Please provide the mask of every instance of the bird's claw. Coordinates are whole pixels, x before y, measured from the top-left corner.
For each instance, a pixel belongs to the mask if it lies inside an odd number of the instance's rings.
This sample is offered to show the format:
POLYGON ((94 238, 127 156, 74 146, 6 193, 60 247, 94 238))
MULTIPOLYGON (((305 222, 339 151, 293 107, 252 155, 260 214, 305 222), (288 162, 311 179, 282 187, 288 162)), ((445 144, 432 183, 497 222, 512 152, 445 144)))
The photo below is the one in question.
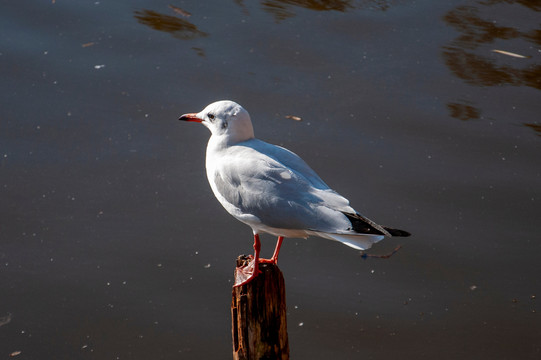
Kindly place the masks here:
POLYGON ((235 282, 234 287, 238 287, 246 284, 253 280, 257 275, 262 272, 255 265, 254 261, 253 256, 249 256, 250 260, 247 265, 241 266, 237 266, 235 270, 235 282))

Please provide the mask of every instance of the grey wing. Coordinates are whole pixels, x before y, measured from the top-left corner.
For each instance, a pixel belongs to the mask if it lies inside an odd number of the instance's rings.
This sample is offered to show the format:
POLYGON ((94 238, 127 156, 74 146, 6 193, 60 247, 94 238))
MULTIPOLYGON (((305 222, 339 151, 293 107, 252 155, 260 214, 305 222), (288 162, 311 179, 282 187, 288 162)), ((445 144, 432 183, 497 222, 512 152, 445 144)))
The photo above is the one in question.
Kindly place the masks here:
POLYGON ((340 211, 354 212, 347 200, 328 187, 304 161, 292 153, 283 153, 283 149, 266 148, 264 153, 259 149, 251 147, 240 147, 231 149, 228 159, 223 159, 215 181, 218 190, 225 199, 243 213, 255 216, 267 226, 285 229, 306 229, 322 231, 345 231, 351 224, 340 211))
POLYGON ((330 189, 329 187, 319 176, 300 156, 285 148, 267 143, 257 139, 253 139, 244 143, 243 145, 265 155, 274 160, 282 166, 295 172, 302 177, 314 187, 318 189, 330 189))

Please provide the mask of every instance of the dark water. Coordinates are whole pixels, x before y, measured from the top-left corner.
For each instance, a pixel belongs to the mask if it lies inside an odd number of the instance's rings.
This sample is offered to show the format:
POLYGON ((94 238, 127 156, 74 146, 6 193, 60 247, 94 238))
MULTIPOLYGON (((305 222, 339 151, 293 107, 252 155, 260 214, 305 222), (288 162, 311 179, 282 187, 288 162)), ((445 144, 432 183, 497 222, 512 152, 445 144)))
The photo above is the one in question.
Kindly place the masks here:
MULTIPOLYGON (((228 359, 231 355, 229 305, 235 256, 251 252, 251 230, 228 215, 213 197, 205 177, 204 152, 209 133, 203 127, 175 121, 181 113, 198 111, 214 100, 233 99, 250 110, 258 137, 288 147, 302 156, 331 186, 350 199, 356 209, 382 223, 410 230, 414 237, 379 243, 371 253, 383 254, 402 244, 403 248, 389 260, 361 259, 357 251, 324 239, 286 240, 279 264, 286 278, 291 356, 295 359, 541 359, 541 240, 539 234, 541 206, 541 3, 532 0, 424 1, 178 1, 55 1, 1 1, 0 64, 2 99, 0 113, 0 358, 30 359, 228 359), (285 115, 301 116, 300 123, 285 115)), ((262 249, 269 256, 275 239, 265 236, 262 249)))

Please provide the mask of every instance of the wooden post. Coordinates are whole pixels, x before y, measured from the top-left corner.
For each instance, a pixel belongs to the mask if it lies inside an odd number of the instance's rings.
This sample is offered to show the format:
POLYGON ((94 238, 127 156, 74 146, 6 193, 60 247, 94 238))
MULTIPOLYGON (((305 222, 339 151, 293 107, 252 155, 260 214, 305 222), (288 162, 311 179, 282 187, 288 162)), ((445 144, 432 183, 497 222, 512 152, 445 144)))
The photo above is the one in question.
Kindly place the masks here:
MULTIPOLYGON (((247 284, 233 288, 231 309, 232 319, 233 353, 233 360, 253 360, 268 359, 289 360, 289 348, 287 330, 285 293, 285 283, 282 273, 275 264, 260 264, 259 268, 261 272, 256 278, 247 284)), ((237 267, 245 266, 248 258, 241 256, 237 261, 237 267)))

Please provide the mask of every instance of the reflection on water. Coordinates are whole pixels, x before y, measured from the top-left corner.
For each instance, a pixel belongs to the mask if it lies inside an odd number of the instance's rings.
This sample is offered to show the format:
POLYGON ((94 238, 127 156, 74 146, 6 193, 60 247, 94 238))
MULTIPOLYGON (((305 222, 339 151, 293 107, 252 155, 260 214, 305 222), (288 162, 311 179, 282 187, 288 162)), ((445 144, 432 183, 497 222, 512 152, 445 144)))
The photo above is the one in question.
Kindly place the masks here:
MULTIPOLYGON (((261 3, 264 10, 272 15, 276 21, 281 21, 296 16, 295 8, 302 8, 317 11, 333 11, 345 12, 350 10, 362 8, 367 9, 386 10, 396 1, 388 0, 331 0, 327 1, 323 0, 262 0, 261 3)), ((243 6, 243 0, 234 0, 238 5, 243 6)))
POLYGON ((204 49, 199 47, 193 47, 191 48, 195 51, 197 55, 201 57, 205 57, 206 55, 204 49))
POLYGON ((467 120, 476 119, 480 119, 480 114, 479 110, 472 106, 467 104, 457 103, 450 103, 446 105, 449 109, 452 117, 462 120, 466 121, 467 120))
MULTIPOLYGON (((448 13, 444 18, 447 23, 460 31, 461 35, 448 46, 444 47, 443 53, 447 65, 455 75, 469 83, 482 86, 491 86, 503 84, 529 86, 541 90, 541 64, 528 61, 514 61, 500 64, 496 60, 505 55, 496 55, 490 50, 481 47, 489 44, 494 47, 494 43, 498 40, 511 40, 520 39, 539 44, 541 37, 541 30, 538 29, 525 33, 511 27, 501 26, 491 20, 483 19, 478 8, 471 6, 461 6, 448 13), (486 51, 473 52, 480 48, 486 51)), ((531 54, 522 54, 526 56, 531 54)))
POLYGON ((541 2, 538 0, 488 0, 483 2, 483 4, 489 5, 493 5, 503 3, 516 3, 522 5, 531 9, 532 10, 537 11, 541 11, 541 2))
POLYGON ((349 8, 352 8, 351 1, 347 0, 330 0, 332 1, 316 0, 264 0, 262 3, 264 10, 268 12, 274 16, 276 20, 282 20, 296 15, 292 8, 295 6, 318 11, 327 11, 332 10, 344 12, 349 8))
POLYGON ((541 137, 541 126, 540 124, 528 123, 523 124, 528 127, 533 129, 539 137, 540 135, 541 137))
MULTIPOLYGON (((460 6, 447 13, 443 18, 445 22, 458 30, 461 34, 448 45, 443 48, 443 55, 446 64, 455 75, 469 84, 480 86, 497 86, 501 85, 526 86, 536 89, 541 90, 541 65, 536 58, 540 55, 530 46, 524 46, 524 42, 541 45, 541 29, 530 29, 523 31, 514 27, 500 25, 499 22, 487 15, 483 15, 483 11, 487 11, 489 6, 499 4, 517 7, 513 3, 522 5, 533 11, 541 11, 541 3, 537 1, 517 0, 493 0, 480 2, 475 6, 460 6), (526 53, 520 53, 516 50, 508 51, 517 48, 526 53)), ((463 120, 479 118, 480 111, 473 106, 449 103, 448 107, 452 117, 463 120)))
POLYGON ((152 10, 145 10, 141 11, 136 11, 134 16, 139 22, 156 30, 171 33, 174 37, 185 40, 208 36, 208 34, 199 30, 196 26, 186 20, 173 16, 162 14, 152 10))

